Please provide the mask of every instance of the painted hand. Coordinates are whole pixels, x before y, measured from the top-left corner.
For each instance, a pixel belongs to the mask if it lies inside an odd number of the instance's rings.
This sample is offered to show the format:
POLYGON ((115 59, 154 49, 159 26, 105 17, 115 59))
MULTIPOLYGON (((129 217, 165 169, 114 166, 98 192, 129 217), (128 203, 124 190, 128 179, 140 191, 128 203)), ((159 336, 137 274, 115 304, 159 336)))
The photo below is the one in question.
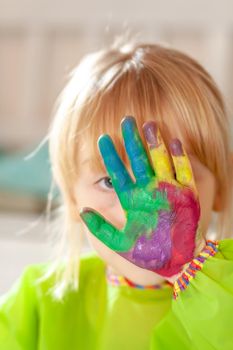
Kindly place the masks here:
POLYGON ((146 122, 143 126, 143 131, 148 145, 151 162, 149 159, 140 137, 134 117, 129 116, 124 118, 121 123, 122 133, 125 146, 136 182, 134 182, 119 156, 109 135, 105 134, 99 137, 98 146, 106 168, 126 216, 126 223, 122 231, 116 228, 96 211, 88 207, 82 208, 80 215, 90 231, 107 246, 129 261, 142 268, 150 270, 166 277, 173 276, 181 271, 183 265, 192 260, 194 256, 200 216, 200 206, 191 166, 187 155, 179 139, 173 139, 169 146, 171 151, 170 158, 156 123, 152 121, 146 122), (174 164, 174 172, 171 163, 171 158, 174 164))

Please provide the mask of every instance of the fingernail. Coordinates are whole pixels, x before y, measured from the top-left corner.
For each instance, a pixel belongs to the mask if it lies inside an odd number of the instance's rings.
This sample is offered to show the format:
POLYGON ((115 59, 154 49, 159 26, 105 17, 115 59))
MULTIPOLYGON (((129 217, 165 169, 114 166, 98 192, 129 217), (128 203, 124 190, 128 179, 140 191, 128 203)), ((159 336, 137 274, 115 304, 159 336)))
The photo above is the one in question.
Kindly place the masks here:
POLYGON ((79 213, 80 217, 85 221, 89 219, 91 216, 90 217, 91 210, 88 208, 82 208, 80 212, 79 213))
POLYGON ((158 146, 157 129, 157 127, 154 122, 147 122, 143 127, 145 134, 146 139, 149 144, 154 146, 158 146))
POLYGON ((88 208, 85 207, 80 210, 80 215, 84 213, 87 213, 92 211, 88 208))
POLYGON ((184 153, 183 150, 182 145, 179 139, 174 139, 170 144, 170 148, 172 155, 176 156, 180 156, 185 154, 184 153))
POLYGON ((136 122, 135 117, 130 115, 126 116, 121 120, 121 123, 122 125, 126 123, 134 123, 135 125, 136 122))

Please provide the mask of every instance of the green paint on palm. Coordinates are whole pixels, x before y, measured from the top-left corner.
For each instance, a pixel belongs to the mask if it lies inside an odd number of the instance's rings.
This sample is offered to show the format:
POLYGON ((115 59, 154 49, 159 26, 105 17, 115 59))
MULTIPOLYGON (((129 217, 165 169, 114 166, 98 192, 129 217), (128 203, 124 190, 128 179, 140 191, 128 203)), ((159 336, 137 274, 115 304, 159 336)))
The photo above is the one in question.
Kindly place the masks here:
MULTIPOLYGON (((109 222, 99 214, 92 209, 91 211, 84 211, 80 214, 91 232, 106 245, 112 249, 121 252, 126 252, 130 250, 141 235, 146 235, 149 240, 152 232, 156 231, 159 210, 168 211, 170 210, 170 205, 164 192, 155 191, 154 187, 149 184, 144 188, 134 183, 134 188, 128 191, 118 193, 119 196, 126 215, 127 221, 125 226, 122 230, 118 230, 109 222)), ((156 181, 155 177, 153 183, 156 181)))

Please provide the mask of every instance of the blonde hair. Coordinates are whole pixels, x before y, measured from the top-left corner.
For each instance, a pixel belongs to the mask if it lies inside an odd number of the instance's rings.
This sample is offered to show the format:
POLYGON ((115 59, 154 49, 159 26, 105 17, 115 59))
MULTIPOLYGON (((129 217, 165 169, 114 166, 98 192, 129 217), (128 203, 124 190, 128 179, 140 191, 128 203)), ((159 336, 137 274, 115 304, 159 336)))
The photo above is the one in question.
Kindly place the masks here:
MULTIPOLYGON (((222 200, 222 209, 218 214, 216 231, 219 238, 230 237, 232 226, 232 183, 233 175, 229 135, 229 122, 221 93, 212 78, 199 63, 185 54, 174 49, 160 45, 143 43, 126 42, 122 39, 117 41, 110 47, 86 55, 72 72, 68 83, 57 100, 55 117, 51 125, 49 137, 50 156, 54 178, 62 193, 65 222, 65 227, 62 233, 63 244, 67 249, 67 262, 57 280, 64 291, 68 285, 78 287, 78 273, 80 250, 80 242, 76 242, 81 238, 82 230, 74 196, 74 185, 78 178, 80 169, 79 158, 79 151, 83 144, 88 142, 91 149, 93 170, 104 170, 97 147, 97 138, 103 133, 110 134, 123 161, 129 166, 128 159, 124 150, 120 127, 120 121, 126 115, 132 115, 136 117, 137 123, 140 128, 146 120, 153 119, 157 121, 166 144, 169 140, 165 137, 169 132, 169 121, 173 125, 177 125, 183 139, 189 146, 192 152, 215 175, 222 200)), ((144 146, 145 142, 141 133, 144 146)))

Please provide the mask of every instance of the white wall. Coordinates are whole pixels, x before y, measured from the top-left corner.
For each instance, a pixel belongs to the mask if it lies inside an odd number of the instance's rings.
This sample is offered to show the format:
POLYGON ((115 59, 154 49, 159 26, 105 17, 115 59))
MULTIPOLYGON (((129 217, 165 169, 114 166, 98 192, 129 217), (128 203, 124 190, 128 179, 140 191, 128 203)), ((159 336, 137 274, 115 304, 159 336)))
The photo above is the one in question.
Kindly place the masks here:
POLYGON ((135 2, 131 1, 60 1, 7 0, 0 2, 0 93, 1 97, 0 110, 0 145, 12 148, 35 144, 45 135, 51 117, 53 105, 56 97, 65 83, 69 72, 86 52, 97 49, 102 45, 111 41, 114 34, 119 34, 130 28, 133 33, 138 33, 141 39, 153 41, 161 41, 181 49, 199 59, 216 79, 232 108, 233 92, 233 76, 231 64, 233 56, 232 44, 233 2, 229 0, 222 1, 202 0, 190 1, 172 0, 135 2))

